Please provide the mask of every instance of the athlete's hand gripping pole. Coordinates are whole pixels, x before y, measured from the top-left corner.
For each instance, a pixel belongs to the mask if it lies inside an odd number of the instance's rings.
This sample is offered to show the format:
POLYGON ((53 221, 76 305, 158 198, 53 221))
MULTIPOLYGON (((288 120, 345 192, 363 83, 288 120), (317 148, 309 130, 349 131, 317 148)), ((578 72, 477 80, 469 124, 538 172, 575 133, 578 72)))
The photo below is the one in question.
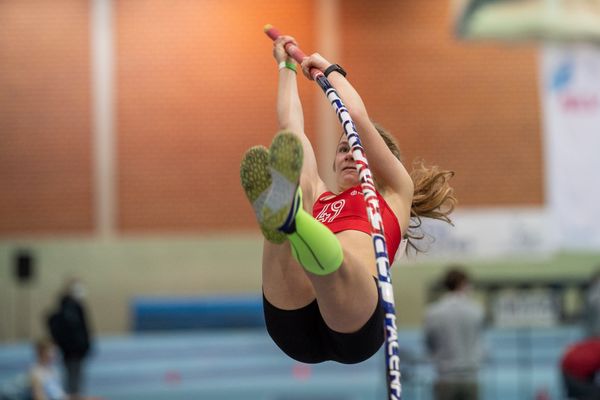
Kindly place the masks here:
MULTIPOLYGON (((357 131, 348 111, 337 93, 322 72, 316 68, 311 68, 310 75, 318 84, 324 92, 335 110, 352 150, 352 153, 360 179, 361 187, 367 207, 367 213, 371 226, 371 235, 375 252, 378 274, 379 289, 381 296, 381 302, 385 312, 385 354, 389 400, 396 400, 401 399, 401 391, 399 357, 399 346, 397 338, 397 332, 393 289, 389 269, 390 265, 384 233, 382 219, 374 181, 357 131)), ((284 45, 286 52, 300 64, 306 56, 297 46, 290 42, 284 45)), ((281 34, 277 29, 270 25, 266 25, 263 30, 272 40, 276 40, 281 34)))
MULTIPOLYGON (((287 53, 297 62, 301 64, 303 60, 306 56, 304 52, 295 45, 290 42, 286 43, 284 47, 287 53)), ((273 40, 276 40, 281 34, 278 30, 268 23, 264 28, 264 32, 273 40)), ((322 71, 316 68, 311 68, 310 73, 311 77, 316 81, 319 75, 323 75, 322 71)))

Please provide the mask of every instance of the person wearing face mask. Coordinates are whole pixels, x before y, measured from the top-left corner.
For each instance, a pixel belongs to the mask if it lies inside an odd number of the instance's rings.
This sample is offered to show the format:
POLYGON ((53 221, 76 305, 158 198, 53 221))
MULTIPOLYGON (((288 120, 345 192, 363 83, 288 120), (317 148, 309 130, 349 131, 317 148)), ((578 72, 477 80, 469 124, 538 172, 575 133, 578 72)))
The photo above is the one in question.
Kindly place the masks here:
POLYGON ((65 380, 64 385, 66 392, 74 399, 79 399, 82 392, 84 363, 91 350, 92 338, 88 322, 86 308, 84 304, 85 288, 80 280, 73 278, 68 281, 60 295, 56 311, 50 315, 47 322, 50 333, 62 356, 65 380))
MULTIPOLYGON (((262 266, 264 314, 268 333, 281 350, 293 359, 306 363, 317 363, 330 360, 348 364, 361 362, 372 356, 384 341, 383 309, 379 301, 376 260, 370 233, 370 225, 354 159, 346 136, 342 135, 338 142, 333 167, 336 179, 335 185, 328 187, 320 177, 313 147, 305 133, 302 107, 298 94, 296 76, 298 67, 285 51, 286 43, 298 44, 291 36, 282 36, 274 41, 273 55, 278 66, 277 117, 280 130, 269 147, 254 146, 244 154, 240 169, 241 185, 253 208, 264 239, 262 266)), ((409 173, 401 162, 398 146, 388 133, 372 122, 360 97, 348 80, 343 69, 315 53, 303 60, 301 69, 310 80, 310 68, 322 70, 339 93, 356 125, 374 177, 389 258, 392 263, 396 254, 402 254, 401 241, 406 239, 409 247, 417 249, 414 242, 423 237, 419 230, 421 216, 450 222, 449 215, 456 201, 449 180, 454 173, 420 164, 409 173)))

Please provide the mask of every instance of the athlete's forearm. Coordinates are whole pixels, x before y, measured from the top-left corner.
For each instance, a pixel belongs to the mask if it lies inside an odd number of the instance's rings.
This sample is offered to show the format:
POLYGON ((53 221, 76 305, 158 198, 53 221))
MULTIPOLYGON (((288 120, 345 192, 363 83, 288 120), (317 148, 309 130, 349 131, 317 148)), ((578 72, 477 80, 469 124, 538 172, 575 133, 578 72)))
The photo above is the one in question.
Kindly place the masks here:
POLYGON ((279 73, 277 104, 277 115, 280 130, 286 130, 290 131, 299 137, 302 143, 304 156, 303 167, 303 175, 309 176, 311 181, 318 179, 318 172, 316 158, 311 144, 304 131, 304 123, 302 107, 297 88, 296 74, 287 68, 283 68, 279 73))
MULTIPOLYGON (((341 98, 355 123, 367 126, 371 124, 367 112, 366 108, 359 94, 345 77, 345 73, 343 74, 337 69, 328 74, 327 78, 341 98)), ((310 56, 305 58, 301 64, 304 74, 307 78, 312 79, 311 70, 316 69, 326 72, 333 64, 318 53, 314 53, 310 56)))
MULTIPOLYGON (((364 147, 368 153, 373 151, 373 148, 380 147, 384 143, 374 126, 369 116, 365 105, 361 97, 357 91, 352 85, 347 78, 336 72, 332 72, 327 79, 333 86, 342 100, 355 124, 360 136, 364 147)), ((387 146, 384 146, 386 151, 387 153, 387 146)))
POLYGON ((370 122, 366 107, 360 95, 347 78, 337 72, 332 72, 328 77, 329 81, 333 86, 335 88, 355 123, 370 123, 370 122))
POLYGON ((304 123, 302 105, 298 94, 296 73, 286 67, 279 71, 278 83, 277 106, 277 116, 279 125, 279 129, 284 129, 289 130, 297 134, 302 134, 304 131, 304 123))
POLYGON ((382 185, 393 189, 394 191, 406 193, 406 197, 412 197, 412 181, 408 173, 402 164, 390 150, 385 141, 371 120, 367 112, 366 107, 361 97, 353 86, 344 76, 337 72, 332 72, 328 78, 330 82, 335 88, 347 109, 355 125, 358 132, 372 171, 382 185))

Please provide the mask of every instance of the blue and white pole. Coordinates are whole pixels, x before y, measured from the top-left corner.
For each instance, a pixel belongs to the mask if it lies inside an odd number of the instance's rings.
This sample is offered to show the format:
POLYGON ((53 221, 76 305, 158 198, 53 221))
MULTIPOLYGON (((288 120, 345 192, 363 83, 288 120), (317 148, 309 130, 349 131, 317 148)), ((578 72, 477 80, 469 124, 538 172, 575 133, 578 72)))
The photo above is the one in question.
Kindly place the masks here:
MULTIPOLYGON (((399 346, 397 332, 394 296, 390 272, 390 265, 384 233, 383 221, 381 216, 379 203, 374 182, 362 144, 354 123, 347 109, 339 96, 321 70, 312 67, 310 74, 326 95, 335 111, 347 137, 359 176, 362 192, 366 203, 367 213, 371 226, 371 235, 375 252, 378 275, 378 284, 382 306, 385 313, 385 354, 388 390, 388 400, 400 400, 402 391, 400 367, 399 346)), ((289 55, 299 63, 307 56, 293 43, 288 43, 285 48, 289 55)), ((264 32, 273 40, 277 39, 280 35, 279 31, 270 25, 265 25, 264 32)))

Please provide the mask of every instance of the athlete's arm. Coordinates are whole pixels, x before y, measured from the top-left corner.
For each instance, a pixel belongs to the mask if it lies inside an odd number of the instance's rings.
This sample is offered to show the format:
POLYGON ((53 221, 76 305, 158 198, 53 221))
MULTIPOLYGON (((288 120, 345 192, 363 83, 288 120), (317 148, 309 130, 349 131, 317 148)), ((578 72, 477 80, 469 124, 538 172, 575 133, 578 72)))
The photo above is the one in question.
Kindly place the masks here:
MULTIPOLYGON (((299 136, 302 142, 304 156, 301 180, 301 185, 305 191, 304 196, 308 199, 313 199, 324 186, 318 172, 316 157, 312 146, 308 138, 304 132, 304 124, 303 111, 300 99, 298 93, 296 73, 290 69, 284 67, 279 70, 277 98, 277 116, 280 130, 288 130, 299 136), (306 193, 306 189, 310 189, 312 193, 306 193)), ((274 41, 273 55, 279 65, 282 62, 286 62, 295 63, 293 59, 287 55, 283 45, 289 42, 296 44, 295 40, 289 36, 282 35, 274 41)))
MULTIPOLYGON (((412 202, 413 190, 413 182, 404 166, 391 152, 369 118, 366 108, 359 94, 345 77, 337 72, 332 72, 328 77, 329 82, 334 86, 352 117, 360 136, 372 172, 382 186, 398 194, 404 199, 412 202)), ((306 76, 310 77, 309 71, 311 67, 315 67, 323 71, 332 64, 316 52, 301 63, 306 76)))

